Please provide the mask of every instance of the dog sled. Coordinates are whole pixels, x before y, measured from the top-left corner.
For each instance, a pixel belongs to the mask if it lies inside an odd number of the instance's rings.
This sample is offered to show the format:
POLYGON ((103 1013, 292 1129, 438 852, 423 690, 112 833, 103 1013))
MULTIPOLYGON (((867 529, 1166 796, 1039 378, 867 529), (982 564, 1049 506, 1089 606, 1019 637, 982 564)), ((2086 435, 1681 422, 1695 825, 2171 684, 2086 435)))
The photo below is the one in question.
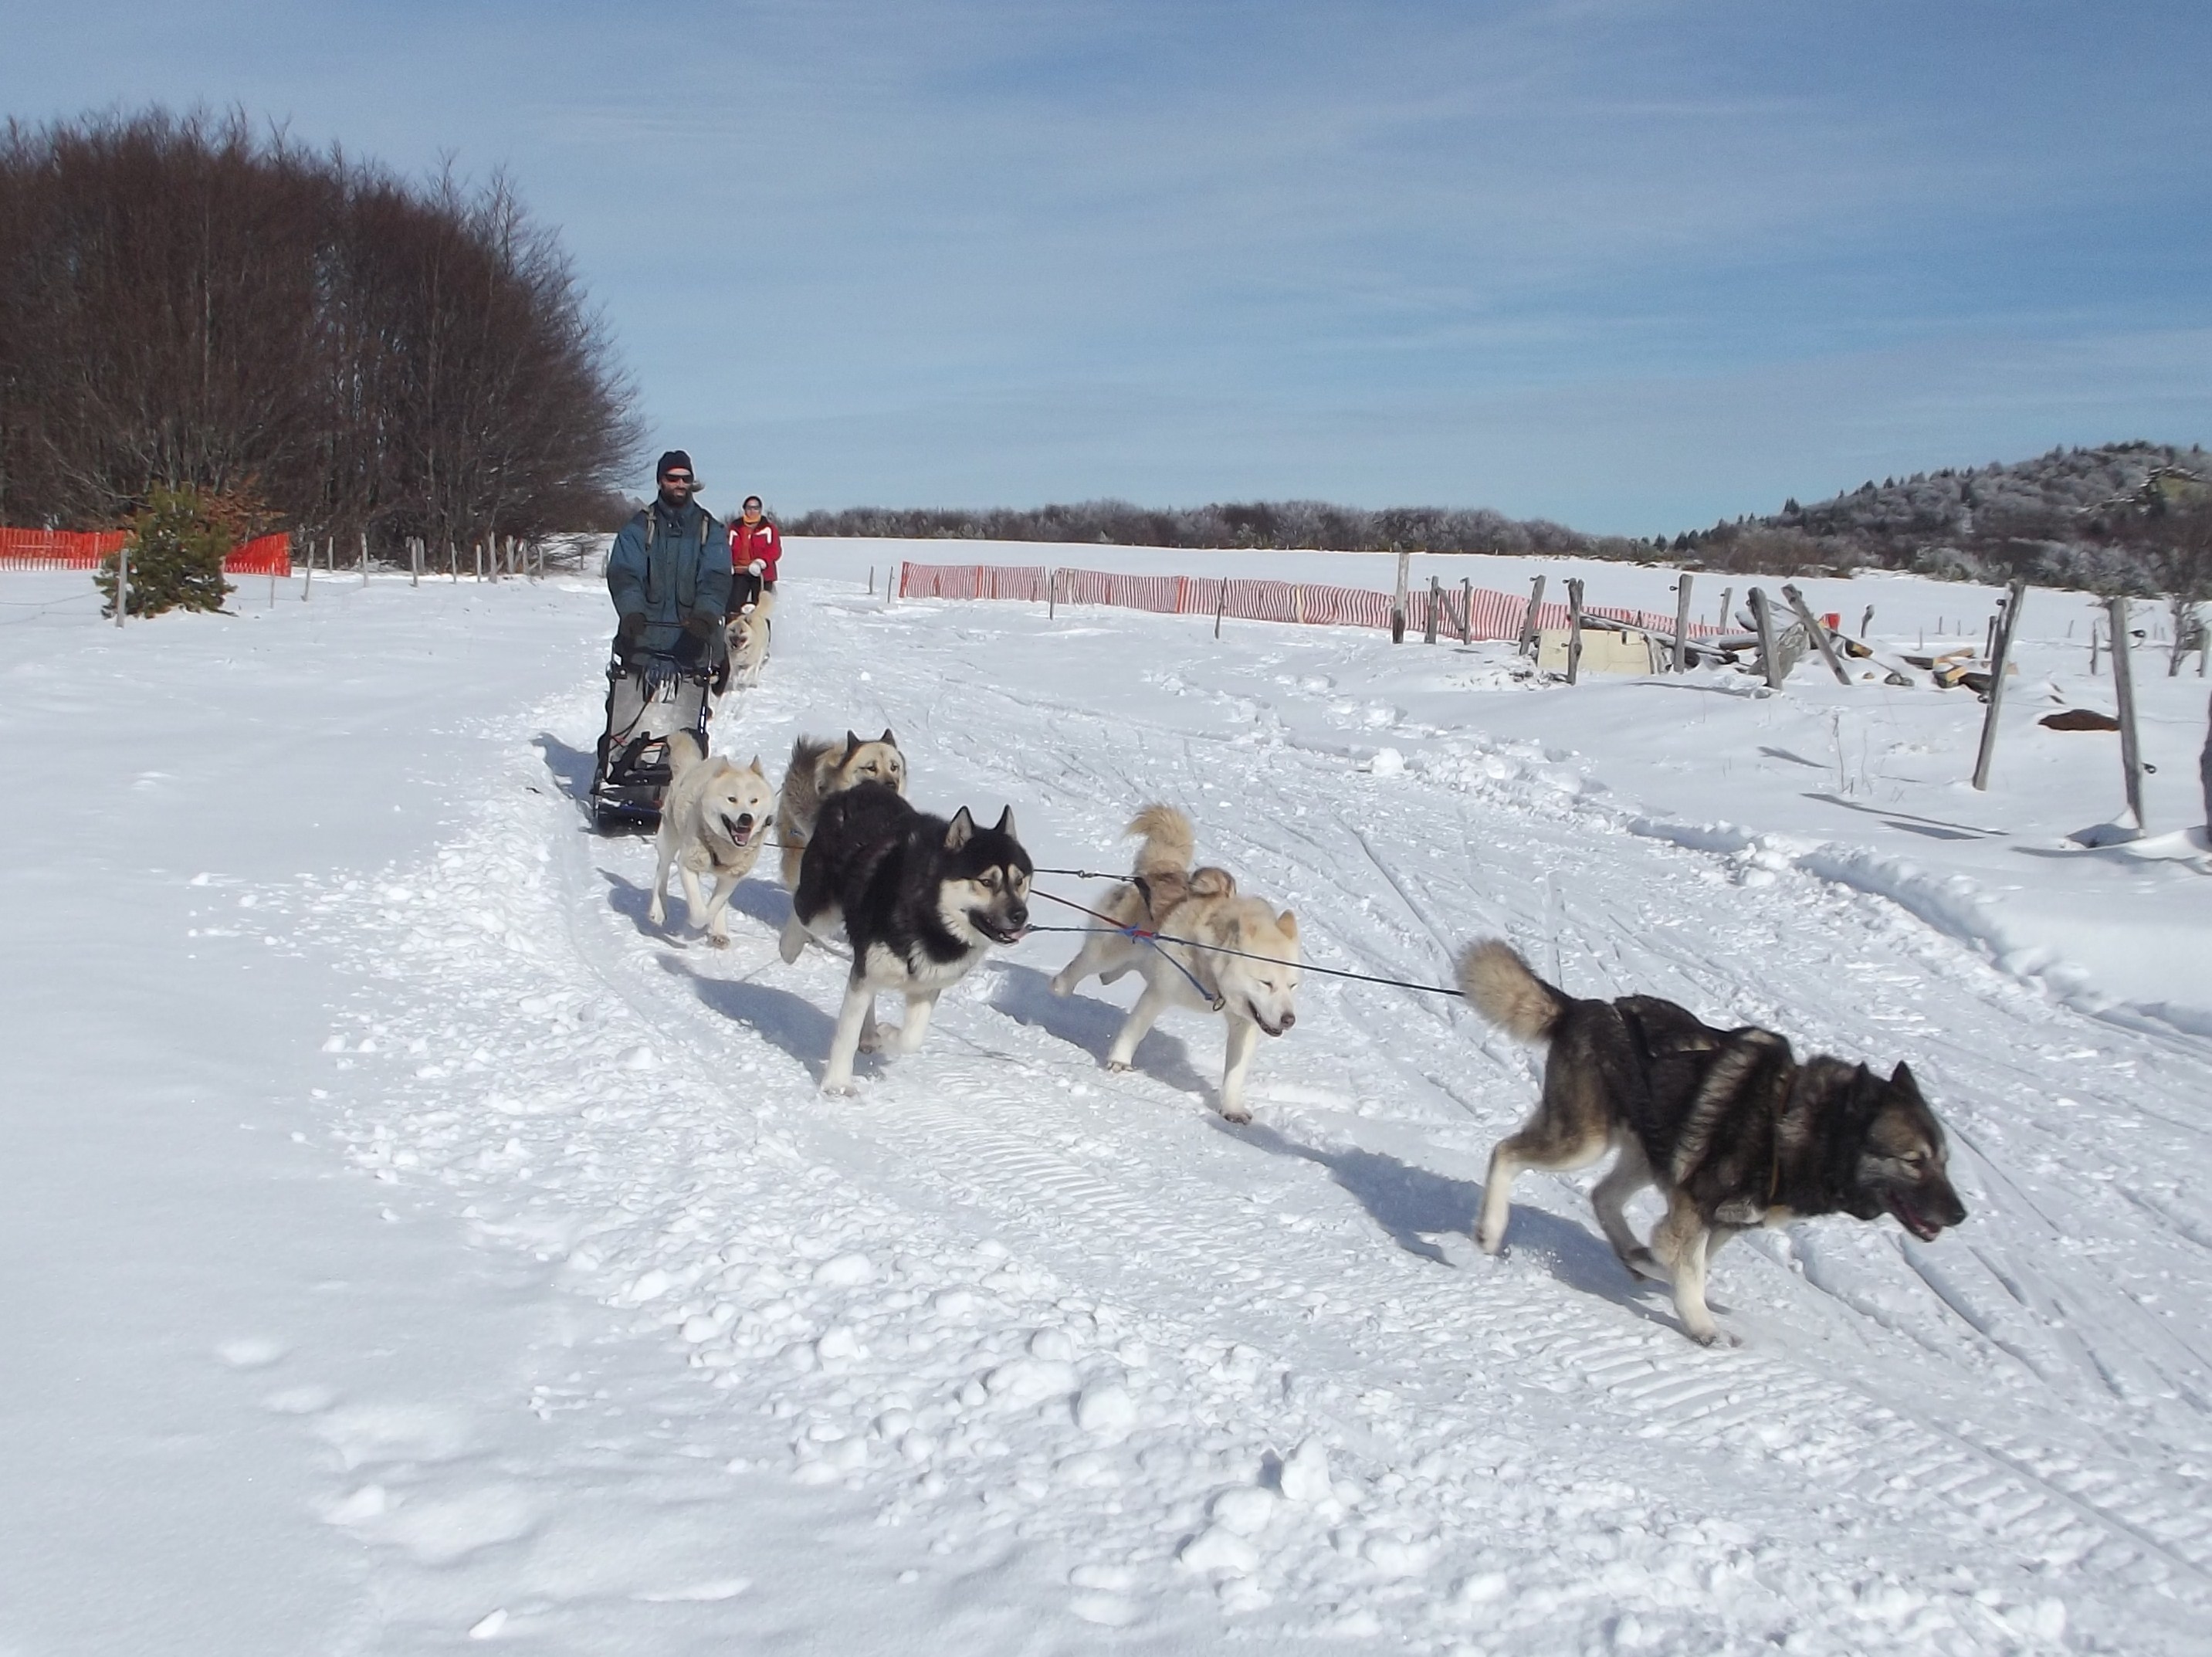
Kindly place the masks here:
POLYGON ((678 731, 692 733, 702 755, 707 753, 714 678, 720 665, 684 665, 665 656, 641 656, 631 660, 618 655, 610 660, 606 727, 599 741, 590 800, 594 826, 604 834, 630 828, 649 829, 658 825, 663 798, 672 778, 667 739, 678 731))

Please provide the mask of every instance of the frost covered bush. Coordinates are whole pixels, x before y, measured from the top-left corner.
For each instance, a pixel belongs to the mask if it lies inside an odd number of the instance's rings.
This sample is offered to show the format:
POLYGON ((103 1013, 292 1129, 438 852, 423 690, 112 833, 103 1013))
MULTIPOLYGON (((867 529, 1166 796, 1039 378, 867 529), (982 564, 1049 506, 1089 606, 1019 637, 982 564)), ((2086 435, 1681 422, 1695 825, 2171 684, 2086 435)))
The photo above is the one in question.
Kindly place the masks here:
MULTIPOLYGON (((251 507, 237 499, 185 487, 153 489, 147 505, 131 519, 125 549, 128 554, 127 613, 133 616, 158 615, 173 609, 220 611, 229 588, 223 574, 223 561, 239 543, 252 517, 251 507)), ((118 558, 110 555, 94 579, 106 603, 102 614, 114 616, 118 558)))

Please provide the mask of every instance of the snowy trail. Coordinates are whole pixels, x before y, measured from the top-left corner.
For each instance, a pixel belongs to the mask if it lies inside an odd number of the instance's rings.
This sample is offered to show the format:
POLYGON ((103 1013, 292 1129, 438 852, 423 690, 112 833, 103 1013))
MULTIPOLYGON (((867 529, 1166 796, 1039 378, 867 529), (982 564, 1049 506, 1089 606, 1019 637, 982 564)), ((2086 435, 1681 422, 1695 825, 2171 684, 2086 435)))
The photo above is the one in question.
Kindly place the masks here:
MULTIPOLYGON (((1144 618, 1057 624, 1014 608, 885 610, 793 589, 768 684, 726 717, 720 745, 778 764, 796 730, 896 728, 925 807, 1012 805, 1040 864, 1114 868, 1129 811, 1156 796, 1191 810, 1203 855, 1299 913, 1311 962, 1440 984, 1459 942, 1502 932, 1578 993, 1644 989, 1869 1061, 1910 1058, 1952 1129, 1970 1224, 1933 1245, 1841 1221, 1754 1238, 1721 1258, 1715 1293, 1744 1349, 1708 1353, 1680 1338, 1664 1298, 1629 1284, 1589 1223, 1585 1180, 1523 1176, 1505 1259, 1478 1257, 1465 1238, 1488 1148, 1532 1100, 1536 1065, 1447 998, 1310 975, 1294 1035, 1264 1047, 1252 1074, 1258 1125, 1231 1131, 1211 1113, 1218 1026, 1171 1016, 1121 1077, 1098 1067, 1120 1014, 1092 987, 1062 1003, 1044 985, 1078 940, 1040 936, 949 995, 927 1047, 835 1103, 813 1094, 842 967, 818 950, 787 969, 773 956, 785 900, 763 878, 741 887, 734 946, 720 953, 644 925, 651 843, 588 837, 570 800, 599 712, 587 688, 514 721, 514 766, 434 863, 286 892, 316 944, 371 978, 332 1040, 377 1081, 349 1090, 354 1155, 384 1179, 453 1187, 485 1241, 558 1262, 561 1281, 613 1307, 755 1427, 748 1467, 845 1490, 914 1534, 972 1598, 1007 1593, 1002 1569, 1061 1581, 1067 1649, 1110 1627, 1130 1649, 1186 1649, 1222 1629, 1392 1649, 1864 1650, 2198 1649, 2212 1598, 2212 1329, 2191 1291, 2206 1279, 2207 1048, 2073 1012, 1877 896, 1815 877, 1765 849, 1703 853, 1650 835, 1579 764, 1528 743, 1375 720, 1331 689, 1380 641, 1144 618), (1413 764, 1354 768, 1385 735, 1413 764)), ((588 1649, 584 1614, 543 1584, 501 1632, 588 1649)))

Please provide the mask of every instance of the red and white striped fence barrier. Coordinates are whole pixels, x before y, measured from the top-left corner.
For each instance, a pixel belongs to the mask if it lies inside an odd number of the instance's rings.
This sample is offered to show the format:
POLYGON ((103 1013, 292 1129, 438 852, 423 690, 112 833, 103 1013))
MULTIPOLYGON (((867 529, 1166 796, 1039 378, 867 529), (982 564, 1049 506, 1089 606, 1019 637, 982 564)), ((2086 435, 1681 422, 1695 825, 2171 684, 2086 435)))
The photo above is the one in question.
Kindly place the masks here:
MULTIPOLYGON (((1394 596, 1375 590, 1260 579, 1136 574, 1084 569, 980 564, 940 565, 908 562, 901 565, 897 592, 901 598, 957 599, 995 598, 1105 604, 1163 614, 1221 615, 1231 618, 1316 625, 1390 628, 1394 596)), ((1520 637, 1528 619, 1526 598, 1492 591, 1443 588, 1436 593, 1437 633, 1450 639, 1510 640, 1520 637)), ((1670 614, 1585 605, 1584 625, 1612 620, 1673 636, 1676 619, 1670 614)), ((1426 631, 1431 592, 1415 589, 1406 596, 1406 626, 1409 631, 1426 631)), ((1534 626, 1564 630, 1571 622, 1568 605, 1551 602, 1537 606, 1534 626)), ((1719 629, 1709 624, 1692 623, 1692 637, 1713 636, 1719 629)))

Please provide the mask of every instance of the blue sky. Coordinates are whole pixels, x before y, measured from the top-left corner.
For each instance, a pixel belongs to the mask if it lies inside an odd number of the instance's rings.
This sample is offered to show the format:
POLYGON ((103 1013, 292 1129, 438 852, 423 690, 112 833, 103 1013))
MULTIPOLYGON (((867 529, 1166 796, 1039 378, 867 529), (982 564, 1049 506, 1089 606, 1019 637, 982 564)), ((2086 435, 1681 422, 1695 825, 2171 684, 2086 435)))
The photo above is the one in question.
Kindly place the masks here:
POLYGON ((781 511, 850 504, 1020 505, 1113 495, 1158 505, 1265 497, 1484 507, 1625 533, 1668 532, 1901 472, 2136 436, 2212 440, 2212 9, 2198 4, 1684 3, 1354 4, 1155 3, 0 3, 0 109, 27 120, 146 103, 232 105, 407 171, 507 169, 539 217, 556 224, 638 380, 653 444, 690 447, 717 506, 757 490, 781 511))

